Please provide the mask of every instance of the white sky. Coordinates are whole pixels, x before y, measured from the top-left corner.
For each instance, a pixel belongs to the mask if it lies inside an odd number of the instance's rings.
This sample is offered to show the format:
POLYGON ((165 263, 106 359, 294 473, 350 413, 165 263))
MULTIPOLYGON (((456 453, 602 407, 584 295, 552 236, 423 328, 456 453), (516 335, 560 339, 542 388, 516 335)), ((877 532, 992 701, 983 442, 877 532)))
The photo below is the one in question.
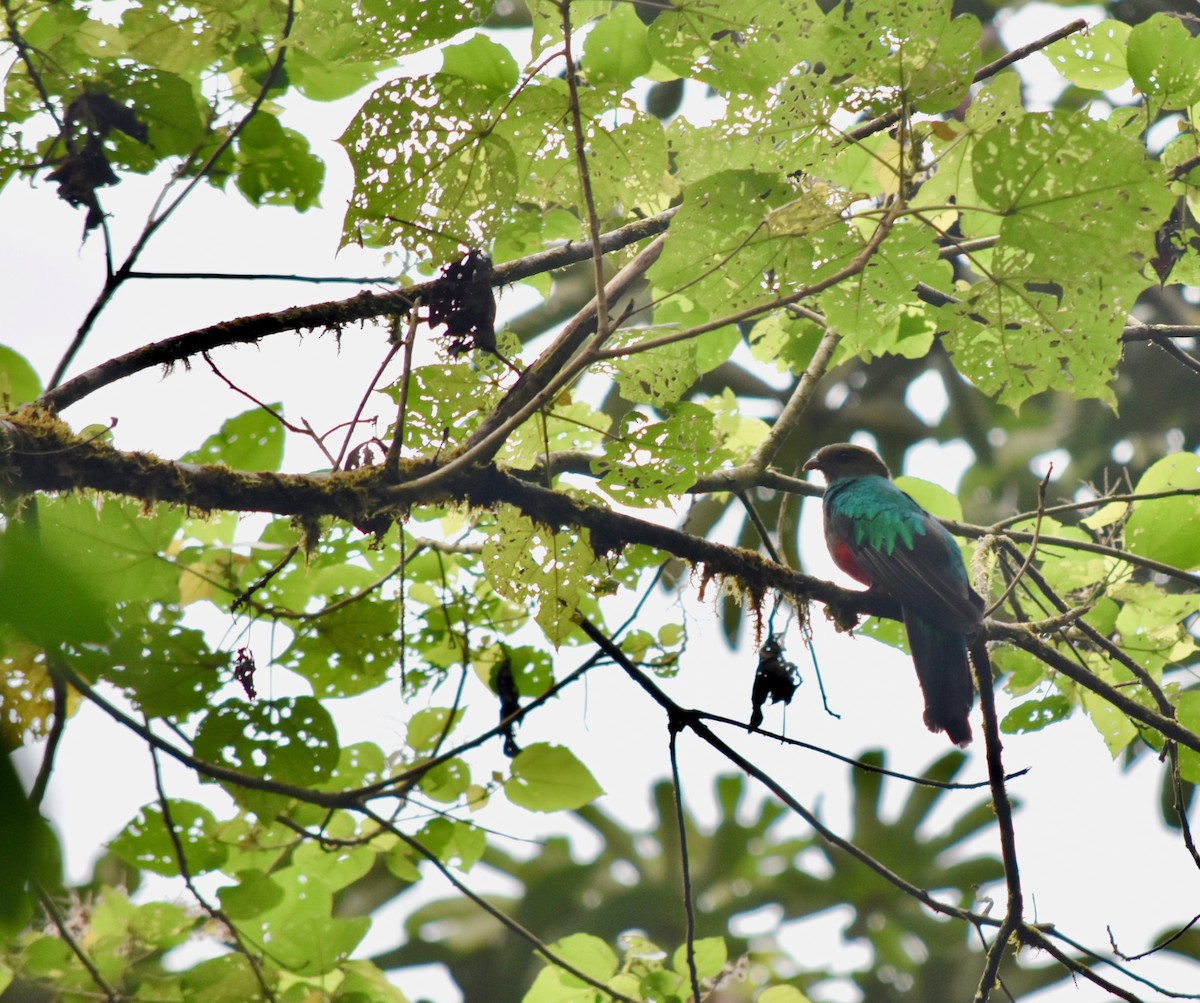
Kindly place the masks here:
MULTIPOLYGON (((1113 763, 1092 725, 1079 716, 1044 732, 1005 739, 1008 769, 1032 768, 1011 790, 1021 803, 1015 826, 1029 913, 1094 948, 1105 948, 1109 923, 1126 953, 1144 950, 1165 927, 1191 919, 1200 901, 1200 879, 1179 839, 1158 822, 1158 765, 1147 755, 1129 772, 1113 763)), ((145 269, 359 275, 387 273, 378 255, 348 249, 335 257, 351 175, 344 154, 331 143, 355 109, 354 101, 292 108, 329 171, 323 209, 299 216, 289 210, 252 209, 239 198, 201 188, 159 235, 140 265, 145 269)), ((45 378, 103 282, 102 249, 98 234, 79 248, 82 215, 56 200, 53 185, 13 182, 0 196, 0 293, 5 304, 0 340, 24 353, 45 378)), ((807 679, 787 714, 786 733, 849 755, 883 745, 892 768, 915 774, 950 747, 921 726, 920 694, 907 658, 872 641, 836 635, 818 621, 817 644, 826 687, 841 721, 824 715, 810 666, 794 630, 787 651, 807 679)), ((607 792, 600 805, 636 827, 649 823, 649 786, 668 772, 665 720, 613 667, 566 692, 553 716, 536 717, 521 730, 521 742, 569 740, 607 792)), ((66 846, 70 877, 83 880, 97 851, 153 796, 146 750, 95 710, 86 707, 67 730, 47 805, 66 846)), ((286 335, 215 355, 228 376, 260 397, 275 400, 283 383, 292 383, 286 414, 322 429, 346 418, 382 355, 384 339, 378 331, 349 328, 338 347, 329 334, 286 335)), ((106 311, 72 369, 74 374, 131 347, 232 317, 353 294, 353 287, 266 283, 141 282, 125 287, 106 311)), ((155 370, 98 393, 64 413, 76 427, 117 417, 116 445, 175 455, 198 444, 219 420, 248 408, 199 362, 165 378, 155 370)), ((714 606, 687 602, 691 640, 682 675, 664 686, 682 704, 747 715, 755 657, 748 644, 731 654, 719 635, 714 606)), ((731 744, 768 769, 838 832, 848 831, 847 769, 812 754, 729 733, 731 744)), ((409 713, 393 691, 343 703, 338 712, 345 735, 400 746, 409 713)), ((800 966, 855 963, 862 955, 844 948, 836 934, 844 916, 801 925, 786 938, 800 966)), ((156 190, 135 178, 102 193, 121 255, 138 229, 156 190)), ((703 821, 714 819, 711 776, 731 769, 699 742, 683 737, 688 803, 703 821)), ((971 455, 966 449, 925 444, 911 451, 908 471, 954 488, 971 455)), ((809 571, 842 580, 820 545, 818 506, 806 503, 801 525, 809 571)), ((1136 966, 1138 972, 1183 992, 1195 988, 1195 972, 1159 956, 1136 966)), ((1014 44, 1078 15, 1071 9, 1032 7, 1014 44)), ((524 834, 531 818, 495 799, 479 821, 507 832, 524 834)), ((416 983, 405 973, 397 981, 407 993, 454 1001, 452 983, 434 973, 416 983)), ((383 914, 359 953, 368 954, 394 943, 400 920, 392 909, 383 914)), ((1046 1003, 1095 999, 1099 993, 1070 981, 1027 1000, 1046 1003)), ((208 798, 181 769, 167 768, 172 796, 208 798)), ((312 449, 292 446, 284 469, 303 471, 325 465, 312 449)), ((277 669, 262 681, 269 696, 304 691, 298 682, 277 669)), ((494 720, 495 700, 477 692, 466 727, 494 720)), ((955 816, 982 796, 962 791, 943 798, 955 816)), ((962 780, 986 777, 978 739, 962 780)), ((893 812, 910 792, 903 784, 888 783, 884 804, 893 812)), ((568 649, 556 660, 559 670, 572 669, 584 656, 568 649)), ((31 747, 19 756, 27 770, 34 769, 41 749, 31 747)), ((421 896, 450 894, 435 874, 421 896)), ((998 855, 993 833, 971 845, 998 855)), ((513 312, 521 293, 505 293, 500 310, 513 312)), ((467 877, 472 886, 493 887, 478 870, 467 877)), ((779 726, 781 711, 769 709, 767 726, 779 726)), ((498 769, 496 750, 485 750, 485 762, 498 769)), ((254 644, 267 651, 271 642, 261 631, 254 644)), ((1003 888, 989 890, 1001 908, 1003 888)), ((211 613, 222 631, 229 618, 211 613)), ((431 703, 449 702, 443 691, 431 703)))

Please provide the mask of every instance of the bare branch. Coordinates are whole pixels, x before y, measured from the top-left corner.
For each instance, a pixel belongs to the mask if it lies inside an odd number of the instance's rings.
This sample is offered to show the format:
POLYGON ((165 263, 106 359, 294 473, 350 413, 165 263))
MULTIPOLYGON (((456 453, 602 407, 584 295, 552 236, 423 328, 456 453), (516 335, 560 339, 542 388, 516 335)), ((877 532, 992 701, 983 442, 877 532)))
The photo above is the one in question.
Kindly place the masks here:
POLYGON ((92 980, 109 1003, 117 1003, 125 997, 114 989, 107 981, 87 952, 74 936, 67 921, 47 891, 39 885, 35 887, 38 899, 60 936, 87 971, 92 980))
POLYGON ((986 962, 975 996, 976 1003, 985 1003, 996 984, 1000 965, 1009 940, 1023 922, 1023 901, 1011 805, 1006 789, 999 724, 995 703, 993 676, 986 643, 977 638, 970 646, 970 658, 980 695, 980 702, 984 725, 986 756, 993 803, 999 830, 1007 893, 1007 903, 1004 919, 987 953, 986 962))
POLYGON ((566 80, 570 97, 569 104, 574 145, 574 154, 586 216, 590 241, 593 249, 592 257, 595 293, 597 333, 602 341, 607 335, 610 327, 608 300, 605 288, 603 255, 600 249, 601 230, 594 199, 586 150, 586 141, 580 107, 578 71, 572 50, 573 33, 570 15, 570 0, 560 0, 560 15, 563 34, 563 55, 566 62, 566 80))
POLYGON ((454 875, 444 863, 430 850, 417 840, 368 807, 360 807, 360 811, 386 831, 391 833, 431 863, 455 889, 504 926, 530 944, 546 961, 596 989, 609 998, 624 1003, 637 1003, 637 1001, 608 987, 561 957, 532 932, 472 890, 454 875))
POLYGON ((150 218, 121 266, 113 272, 110 264, 108 277, 99 296, 90 309, 51 377, 47 388, 51 391, 58 386, 70 364, 88 336, 96 320, 123 282, 153 235, 211 171, 214 166, 258 112, 282 70, 295 15, 295 0, 287 0, 287 11, 274 62, 246 113, 229 131, 225 137, 176 198, 162 212, 150 218))
MULTIPOLYGON (((388 316, 406 314, 417 300, 427 301, 437 284, 444 280, 438 279, 383 293, 362 292, 350 298, 248 316, 199 329, 150 344, 111 359, 47 391, 39 399, 44 406, 60 411, 99 389, 148 368, 171 365, 217 347, 255 343, 268 336, 292 331, 331 329, 388 316)), ((590 243, 570 243, 493 267, 492 284, 496 288, 592 257, 590 243)), ((627 224, 602 236, 601 246, 605 254, 663 232, 677 210, 671 209, 652 217, 627 224)))

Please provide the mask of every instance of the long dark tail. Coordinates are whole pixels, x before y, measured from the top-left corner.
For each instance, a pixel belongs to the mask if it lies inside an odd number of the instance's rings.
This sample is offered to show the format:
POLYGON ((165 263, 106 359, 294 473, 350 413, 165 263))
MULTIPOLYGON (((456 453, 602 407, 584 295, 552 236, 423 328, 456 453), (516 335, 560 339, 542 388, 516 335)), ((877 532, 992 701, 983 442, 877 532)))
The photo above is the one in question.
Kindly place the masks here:
POLYGON ((924 722, 930 731, 937 732, 944 731, 953 742, 961 747, 970 744, 972 737, 969 716, 974 700, 975 692, 968 660, 966 639, 962 634, 926 620, 906 608, 904 617, 913 658, 925 702, 924 722))

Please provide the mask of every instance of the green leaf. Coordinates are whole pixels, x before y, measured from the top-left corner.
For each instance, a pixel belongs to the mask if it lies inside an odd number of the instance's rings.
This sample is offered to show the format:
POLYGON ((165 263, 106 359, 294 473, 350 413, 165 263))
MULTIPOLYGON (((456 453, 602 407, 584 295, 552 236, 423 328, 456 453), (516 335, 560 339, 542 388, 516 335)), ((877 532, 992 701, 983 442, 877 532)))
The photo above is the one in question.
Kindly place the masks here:
MULTIPOLYGON (((207 118, 211 112, 197 85, 162 64, 157 70, 138 66, 118 66, 104 75, 104 88, 114 99, 127 108, 147 130, 148 140, 144 143, 120 133, 113 134, 113 166, 148 174, 166 157, 186 157, 203 144, 208 136, 207 118)), ((199 40, 198 47, 204 49, 206 44, 199 40)), ((188 43, 180 48, 191 48, 188 43)))
POLYGON ((112 636, 106 609, 87 574, 85 561, 73 559, 69 552, 44 546, 29 526, 9 524, 5 532, 0 533, 0 578, 9 584, 0 591, 0 623, 14 629, 19 635, 41 647, 54 650, 65 644, 74 645, 107 641, 112 636))
POLYGON ((589 803, 603 793, 590 772, 569 749, 547 743, 537 743, 524 749, 513 761, 511 778, 505 783, 505 794, 514 804, 532 811, 547 812, 577 809, 589 803))
MULTIPOLYGON (((221 463, 234 469, 251 471, 256 470, 277 471, 282 462, 284 445, 284 430, 278 419, 262 408, 256 407, 224 422, 219 432, 209 437, 200 448, 185 454, 180 458, 182 462, 201 463, 221 463)), ((277 413, 281 411, 282 405, 277 403, 271 406, 277 413)))
POLYGON ((112 498, 99 499, 83 495, 40 500, 39 511, 42 544, 51 558, 72 567, 72 580, 80 587, 95 595, 103 595, 109 607, 136 601, 155 602, 174 594, 179 572, 164 558, 183 516, 179 509, 147 509, 135 502, 112 498))
MULTIPOLYGON (((856 355, 869 362, 875 356, 885 354, 924 355, 932 341, 933 332, 918 322, 925 310, 917 302, 912 289, 921 282, 941 288, 952 285, 952 274, 947 262, 939 261, 932 231, 918 225, 898 225, 864 268, 856 275, 820 295, 820 302, 829 323, 844 336, 835 363, 856 355)), ((873 225, 867 232, 855 232, 849 247, 843 249, 840 231, 837 245, 824 250, 825 240, 818 242, 818 255, 845 265, 848 254, 859 252, 873 230, 873 225)))
POLYGON ((494 198, 495 192, 516 191, 519 181, 516 157, 510 143, 494 128, 502 111, 491 88, 459 76, 440 74, 427 77, 405 78, 380 86, 371 96, 339 140, 354 165, 355 185, 343 226, 343 244, 363 242, 369 246, 398 245, 419 256, 443 262, 460 256, 462 246, 485 246, 508 213, 508 200, 494 198), (411 137, 397 148, 395 136, 411 137))
POLYGON ((491 93, 492 98, 497 98, 508 94, 518 83, 519 73, 516 61, 506 47, 481 34, 475 34, 466 42, 459 45, 445 47, 442 51, 443 61, 442 72, 447 75, 460 77, 481 86, 491 93))
POLYGON ((270 876, 260 871, 246 871, 241 873, 237 884, 219 889, 218 894, 224 911, 233 919, 239 920, 252 918, 272 909, 282 902, 285 894, 283 887, 270 876))
POLYGON ((30 881, 53 887, 61 881, 61 866, 60 853, 53 832, 31 803, 19 777, 11 756, 5 754, 0 760, 0 846, 4 846, 5 862, 0 871, 0 934, 15 934, 32 919, 35 897, 30 881))
POLYGON ((580 970, 599 981, 604 981, 616 974, 619 961, 614 951, 604 940, 589 934, 580 933, 567 936, 555 942, 552 946, 554 952, 580 970))
POLYGON ((371 924, 368 917, 341 919, 332 917, 333 890, 324 880, 295 866, 289 866, 269 877, 255 873, 243 876, 243 888, 220 889, 219 895, 229 914, 243 919, 238 931, 260 950, 269 950, 273 962, 301 976, 322 974, 332 971, 358 944, 371 924))
MULTIPOLYGON (((711 979, 720 973, 729 957, 724 937, 697 938, 693 943, 694 959, 698 977, 703 980, 711 979)), ((675 952, 672 959, 672 969, 681 974, 689 974, 687 945, 681 945, 675 952)))
MULTIPOLYGON (((323 846, 316 842, 307 841, 296 847, 293 856, 293 864, 304 875, 319 879, 335 891, 348 887, 369 873, 375 861, 375 854, 370 848, 363 846, 323 846)), ((356 835, 352 820, 347 816, 341 816, 348 822, 344 835, 328 827, 324 831, 329 835, 349 839, 356 835)))
MULTIPOLYGON (((431 448, 452 449, 467 438, 500 397, 499 387, 484 381, 479 370, 467 362, 453 364, 416 367, 410 376, 404 439, 406 448, 422 452, 431 448)), ((392 385, 383 392, 398 402, 400 388, 392 385)))
POLYGON ((252 776, 269 777, 286 784, 303 785, 320 782, 339 760, 336 730, 328 711, 312 696, 249 703, 232 699, 212 709, 200 724, 194 744, 195 754, 211 762, 252 776))
POLYGON ((569 399, 564 394, 548 412, 524 423, 508 437, 499 456, 503 465, 517 469, 529 469, 545 458, 548 453, 571 449, 594 449, 605 441, 605 435, 612 423, 611 417, 584 403, 569 399))
MULTIPOLYGON (((1179 722, 1194 733, 1200 734, 1200 690, 1189 689, 1179 695, 1176 705, 1176 712, 1179 722)), ((1179 754, 1180 774, 1185 781, 1192 784, 1200 784, 1200 754, 1183 746, 1179 746, 1179 754)))
POLYGON ((574 618, 577 609, 593 610, 595 606, 594 576, 604 569, 590 544, 590 536, 586 531, 570 534, 560 534, 534 522, 511 506, 505 505, 498 511, 495 529, 484 545, 482 556, 484 571, 496 593, 523 607, 536 606, 535 618, 552 644, 559 645, 576 629, 574 618))
POLYGON ((667 143, 662 124, 657 118, 639 112, 611 129, 594 123, 586 134, 589 170, 595 207, 602 216, 611 213, 649 215, 665 210, 680 189, 669 168, 667 143))
POLYGON ((1081 702, 1091 721, 1103 739, 1110 753, 1114 758, 1130 745, 1139 735, 1139 730, 1127 716, 1107 701, 1090 691, 1085 691, 1080 694, 1081 702))
MULTIPOLYGON (((1030 114, 1013 125, 1001 124, 980 138, 973 154, 974 181, 979 197, 1001 215, 1000 240, 988 263, 986 279, 972 286, 950 310, 954 317, 948 343, 959 369, 985 393, 998 393, 1001 402, 1015 408, 1034 393, 1067 385, 1074 396, 1114 400, 1109 384, 1121 353, 1120 335, 1129 309, 1147 282, 1138 269, 1154 255, 1154 234, 1175 200, 1163 183, 1160 168, 1147 159, 1143 147, 1101 123, 1030 114)), ((970 230, 981 215, 990 226, 990 213, 964 213, 964 230, 970 230)))
POLYGON ((768 988, 758 995, 756 1003, 811 1003, 811 999, 800 990, 792 986, 782 985, 776 985, 768 988))
POLYGON ((42 392, 41 382, 33 368, 23 356, 7 346, 0 345, 0 409, 7 411, 21 404, 35 400, 42 392))
POLYGON ((942 487, 929 481, 905 475, 898 475, 894 480, 897 486, 925 509, 936 517, 960 522, 963 517, 961 502, 956 495, 942 487))
POLYGON ((107 679, 124 690, 149 716, 184 716, 211 707, 213 696, 229 678, 223 673, 230 661, 230 653, 211 651, 205 631, 178 626, 176 611, 164 611, 155 618, 141 605, 122 610, 115 624, 116 635, 102 650, 88 649, 80 653, 81 669, 93 679, 107 679))
POLYGON ((402 842, 396 842, 388 852, 385 858, 385 863, 390 873, 401 881, 408 883, 415 882, 420 879, 420 872, 418 868, 418 858, 414 849, 402 842))
POLYGON ((601 475, 600 485, 606 493, 624 505, 651 506, 669 504, 672 498, 686 491, 700 478, 718 469, 731 455, 721 447, 716 418, 711 410, 701 405, 685 402, 675 406, 667 420, 637 426, 633 423, 647 420, 640 412, 632 411, 625 417, 626 425, 620 437, 605 441, 603 458, 594 460, 592 466, 594 472, 601 475))
POLYGON ((343 977, 332 998, 333 1003, 408 1003, 408 997, 390 982, 386 974, 370 961, 366 960, 345 961, 341 966, 343 977))
MULTIPOLYGON (((181 869, 174 840, 170 836, 161 804, 153 803, 145 807, 108 846, 112 851, 133 866, 161 875, 180 875, 181 869)), ((190 873, 196 874, 221 868, 227 858, 226 847, 214 838, 215 819, 208 808, 191 801, 171 799, 168 803, 175 836, 183 850, 184 864, 190 873)))
MULTIPOLYGON (((915 31, 897 53, 897 61, 900 65, 899 76, 908 98, 919 111, 930 114, 956 109, 968 94, 976 71, 980 64, 981 24, 975 16, 966 14, 954 18, 942 27, 931 24, 914 25, 915 31)), ((921 3, 911 3, 909 8, 918 10, 932 6, 921 3)), ((941 10, 949 13, 949 5, 943 3, 941 10)))
POLYGON ((1130 552, 1186 570, 1200 567, 1200 535, 1195 532, 1196 525, 1200 523, 1200 458, 1191 453, 1182 452, 1167 456, 1153 464, 1138 481, 1135 493, 1153 493, 1167 491, 1192 491, 1198 493, 1135 502, 1125 528, 1125 542, 1130 552))
POLYGON ((1200 100, 1200 43, 1176 15, 1157 13, 1134 27, 1129 35, 1126 55, 1129 73, 1136 87, 1150 99, 1152 105, 1163 110, 1184 109, 1200 100))
POLYGON ((696 360, 696 347, 694 343, 683 341, 644 350, 636 350, 637 341, 650 339, 621 337, 614 340, 614 346, 635 348, 634 352, 617 360, 614 365, 617 385, 623 398, 634 403, 644 403, 660 409, 677 404, 702 375, 696 360))
POLYGON ((209 1003, 243 1003, 261 991, 261 985, 251 964, 243 954, 232 952, 225 955, 200 962, 186 972, 181 980, 185 998, 202 999, 209 1003))
POLYGON ((1081 32, 1075 33, 1050 45, 1043 51, 1054 67, 1071 83, 1090 90, 1106 90, 1118 87, 1130 79, 1126 60, 1126 46, 1132 29, 1128 24, 1113 20, 1105 20, 1081 32))
POLYGON ((260 110, 237 136, 236 185, 252 204, 292 206, 302 212, 319 204, 325 169, 323 162, 312 153, 307 138, 300 133, 282 126, 277 118, 260 110))
POLYGON ((532 985, 521 999, 523 1003, 595 1003, 597 996, 596 992, 591 986, 578 984, 580 980, 570 978, 569 974, 548 965, 539 972, 532 985))
POLYGON ((631 86, 635 79, 650 71, 653 60, 648 47, 647 28, 631 5, 618 4, 594 26, 585 39, 581 64, 583 73, 591 86, 621 91, 631 86))
POLYGON ((672 221, 669 236, 662 254, 648 272, 649 281, 662 293, 675 293, 673 308, 677 313, 692 307, 695 314, 679 319, 690 326, 708 320, 710 311, 723 314, 766 299, 762 286, 762 273, 782 260, 784 236, 769 240, 762 232, 768 211, 793 201, 798 193, 793 183, 770 173, 746 170, 727 170, 704 177, 684 189, 682 204, 672 221))
POLYGON ((421 777, 418 785, 423 793, 433 800, 442 803, 449 804, 458 801, 471 786, 471 773, 466 761, 456 757, 439 763, 425 772, 421 777))
POLYGON ((1041 699, 1026 701, 1011 709, 1001 721, 1000 730, 1007 734, 1019 734, 1041 730, 1048 725, 1064 719, 1071 715, 1072 703, 1062 695, 1055 694, 1041 699))
POLYGON ((763 362, 773 363, 779 372, 789 371, 797 375, 803 372, 810 362, 820 342, 823 333, 817 325, 805 319, 772 313, 754 324, 749 337, 750 346, 754 358, 763 362))
POLYGON ((1122 604, 1114 626, 1126 644, 1136 648, 1148 643, 1150 636, 1167 627, 1170 643, 1182 635, 1184 623, 1200 611, 1200 595, 1194 593, 1170 593, 1151 583, 1128 582, 1109 589, 1108 595, 1122 604))
POLYGON ((370 596, 348 603, 311 621, 308 629, 298 631, 292 643, 281 657, 280 663, 297 672, 312 684, 314 695, 321 697, 340 697, 357 695, 381 685, 399 659, 400 649, 396 636, 396 611, 393 603, 370 596))
POLYGON ((454 728, 461 720, 465 711, 461 708, 454 710, 450 708, 434 707, 417 711, 410 720, 407 729, 407 743, 417 754, 431 752, 454 728))
POLYGON ((469 871, 482 856, 486 848, 486 834, 482 829, 469 823, 445 818, 436 818, 429 821, 416 836, 416 841, 433 853, 442 863, 455 866, 462 871, 469 871))

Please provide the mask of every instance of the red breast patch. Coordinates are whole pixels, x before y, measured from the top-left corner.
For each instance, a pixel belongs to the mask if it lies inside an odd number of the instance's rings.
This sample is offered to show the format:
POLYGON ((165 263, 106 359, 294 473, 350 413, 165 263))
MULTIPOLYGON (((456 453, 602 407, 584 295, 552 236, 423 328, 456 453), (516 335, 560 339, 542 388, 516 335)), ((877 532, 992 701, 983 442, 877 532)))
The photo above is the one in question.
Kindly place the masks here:
POLYGON ((830 549, 831 555, 836 565, 843 571, 861 583, 868 586, 872 584, 869 578, 857 562, 848 544, 843 540, 839 538, 832 542, 830 549))

